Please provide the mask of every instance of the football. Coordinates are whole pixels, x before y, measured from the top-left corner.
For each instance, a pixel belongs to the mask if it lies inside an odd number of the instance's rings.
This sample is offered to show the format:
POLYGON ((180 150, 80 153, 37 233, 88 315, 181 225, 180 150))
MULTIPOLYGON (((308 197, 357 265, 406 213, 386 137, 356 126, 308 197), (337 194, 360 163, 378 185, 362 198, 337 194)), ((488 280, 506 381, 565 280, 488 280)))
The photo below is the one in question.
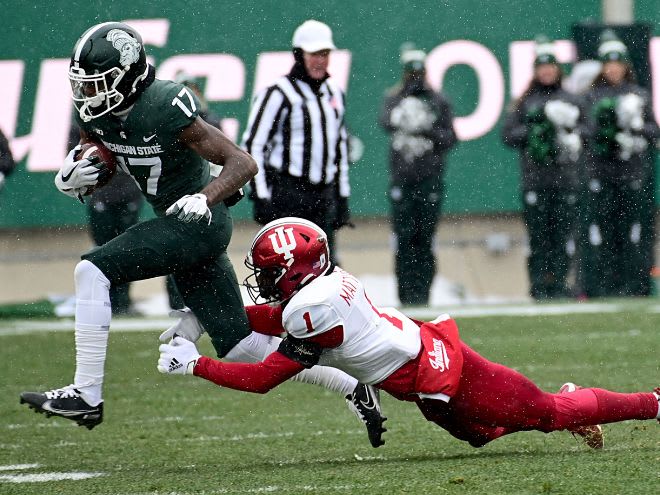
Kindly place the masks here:
POLYGON ((93 186, 88 186, 84 196, 91 195, 94 191, 107 184, 115 174, 117 169, 117 161, 114 155, 108 148, 98 141, 89 141, 82 144, 82 148, 75 157, 76 160, 89 159, 100 171, 97 184, 93 186))

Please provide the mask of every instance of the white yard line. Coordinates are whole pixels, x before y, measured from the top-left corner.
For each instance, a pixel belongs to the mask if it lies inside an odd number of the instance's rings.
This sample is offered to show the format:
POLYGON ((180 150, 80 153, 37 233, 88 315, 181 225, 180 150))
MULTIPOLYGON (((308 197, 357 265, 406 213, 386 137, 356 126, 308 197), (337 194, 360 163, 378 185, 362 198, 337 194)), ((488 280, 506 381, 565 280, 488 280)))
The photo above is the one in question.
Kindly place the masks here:
MULTIPOLYGON (((74 328, 74 324, 73 320, 68 319, 64 320, 44 320, 40 321, 12 320, 4 321, 0 320, 0 336, 10 336, 28 334, 43 332, 73 332, 74 328)), ((154 330, 165 329, 172 325, 175 320, 171 319, 136 318, 134 319, 121 319, 112 323, 111 330, 119 332, 140 332, 148 330, 154 330)))
POLYGON ((40 466, 39 464, 16 464, 14 465, 0 465, 0 471, 14 471, 21 470, 32 469, 36 468, 40 466))
POLYGON ((39 473, 29 474, 25 473, 8 475, 8 474, 0 475, 0 482, 19 483, 25 483, 46 482, 66 480, 80 480, 98 477, 105 475, 102 473, 72 472, 53 472, 51 473, 39 473))
POLYGON ((442 312, 447 312, 451 317, 474 318, 496 316, 535 316, 581 314, 606 313, 614 313, 626 311, 630 309, 625 305, 609 303, 597 304, 599 303, 585 304, 567 303, 569 304, 540 304, 536 305, 530 304, 521 305, 462 307, 446 308, 441 311, 433 308, 425 309, 410 309, 407 313, 414 317, 423 318, 434 318, 442 312))
MULTIPOLYGON (((510 305, 490 305, 469 307, 461 306, 441 308, 414 308, 404 309, 403 312, 415 318, 424 319, 432 319, 441 313, 445 312, 456 318, 475 318, 495 316, 552 316, 576 314, 612 313, 631 311, 631 307, 625 304, 609 303, 589 303, 583 304, 567 303, 565 304, 532 304, 510 305)), ((43 332, 73 332, 73 319, 63 320, 38 320, 34 321, 14 320, 0 321, 0 337, 28 334, 43 332)), ((154 318, 136 318, 126 319, 122 318, 113 322, 111 328, 112 332, 136 332, 165 329, 172 325, 174 319, 154 318)), ((660 305, 642 307, 634 310, 653 314, 660 313, 660 305)))
MULTIPOLYGON (((83 472, 43 472, 41 473, 22 473, 0 474, 0 483, 4 482, 11 483, 24 483, 45 482, 67 480, 79 480, 103 476, 105 473, 83 472)), ((36 463, 32 464, 0 465, 0 472, 10 472, 30 470, 34 470, 42 466, 39 464, 36 463)))

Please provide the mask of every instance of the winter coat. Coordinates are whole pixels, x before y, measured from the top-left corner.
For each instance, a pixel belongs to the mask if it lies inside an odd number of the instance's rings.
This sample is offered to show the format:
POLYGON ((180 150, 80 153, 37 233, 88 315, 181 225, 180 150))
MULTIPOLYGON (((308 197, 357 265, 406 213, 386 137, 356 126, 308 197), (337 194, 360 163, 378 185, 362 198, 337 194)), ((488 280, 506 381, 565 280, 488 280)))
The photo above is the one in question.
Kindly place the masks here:
POLYGON ((549 188, 568 190, 576 189, 580 180, 580 163, 582 156, 582 135, 584 131, 584 120, 583 99, 564 90, 559 85, 551 86, 544 86, 537 84, 532 86, 506 115, 502 130, 502 139, 505 144, 520 151, 521 183, 523 190, 535 190, 549 188), (579 110, 579 115, 573 125, 560 125, 552 122, 546 113, 546 105, 550 102, 563 102, 571 105, 579 110), (570 151, 559 144, 559 133, 573 133, 576 147, 570 151))
POLYGON ((396 185, 416 184, 432 178, 441 179, 444 173, 446 152, 456 144, 457 140, 453 127, 453 115, 449 102, 440 94, 425 86, 406 85, 393 88, 384 98, 378 124, 391 134, 390 153, 390 170, 392 183, 396 185))
POLYGON ((610 182, 625 182, 633 180, 646 180, 653 171, 653 151, 656 141, 660 135, 660 131, 653 115, 650 96, 646 90, 631 82, 625 82, 615 87, 604 83, 594 87, 586 95, 588 117, 587 134, 589 146, 587 156, 587 174, 589 179, 598 179, 610 182), (641 119, 634 129, 627 127, 619 116, 618 103, 627 95, 637 95, 641 100, 640 115, 641 119), (623 146, 624 140, 631 142, 630 147, 623 146))

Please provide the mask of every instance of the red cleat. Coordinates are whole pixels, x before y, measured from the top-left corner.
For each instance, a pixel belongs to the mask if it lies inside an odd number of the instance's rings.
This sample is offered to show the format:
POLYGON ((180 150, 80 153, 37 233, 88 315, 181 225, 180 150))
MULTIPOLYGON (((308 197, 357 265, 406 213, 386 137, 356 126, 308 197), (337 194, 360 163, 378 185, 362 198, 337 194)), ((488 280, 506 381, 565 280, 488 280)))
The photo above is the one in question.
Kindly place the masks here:
MULTIPOLYGON (((586 445, 593 449, 602 449, 604 445, 604 439, 602 427, 599 425, 591 425, 587 426, 580 426, 568 429, 568 431, 572 433, 574 437, 580 436, 586 445)), ((582 388, 570 382, 567 382, 560 388, 559 393, 564 394, 573 392, 582 388)))

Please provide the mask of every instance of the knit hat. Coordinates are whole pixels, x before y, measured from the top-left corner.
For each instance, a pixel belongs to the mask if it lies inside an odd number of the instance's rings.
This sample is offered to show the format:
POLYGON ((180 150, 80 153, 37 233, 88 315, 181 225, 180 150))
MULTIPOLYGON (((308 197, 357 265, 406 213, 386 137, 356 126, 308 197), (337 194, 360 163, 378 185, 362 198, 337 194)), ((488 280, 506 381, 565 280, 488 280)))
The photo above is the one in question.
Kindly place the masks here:
POLYGON ((426 53, 422 50, 416 48, 414 44, 407 42, 402 45, 400 49, 400 61, 405 72, 420 71, 425 70, 426 53))
POLYGON ((554 51, 553 43, 548 37, 543 35, 538 35, 535 40, 535 52, 534 67, 544 64, 557 64, 557 60, 554 51))
POLYGON ((628 62, 630 61, 627 48, 623 42, 618 38, 613 30, 607 28, 601 35, 600 40, 600 44, 598 48, 598 59, 602 62, 615 61, 628 62))

